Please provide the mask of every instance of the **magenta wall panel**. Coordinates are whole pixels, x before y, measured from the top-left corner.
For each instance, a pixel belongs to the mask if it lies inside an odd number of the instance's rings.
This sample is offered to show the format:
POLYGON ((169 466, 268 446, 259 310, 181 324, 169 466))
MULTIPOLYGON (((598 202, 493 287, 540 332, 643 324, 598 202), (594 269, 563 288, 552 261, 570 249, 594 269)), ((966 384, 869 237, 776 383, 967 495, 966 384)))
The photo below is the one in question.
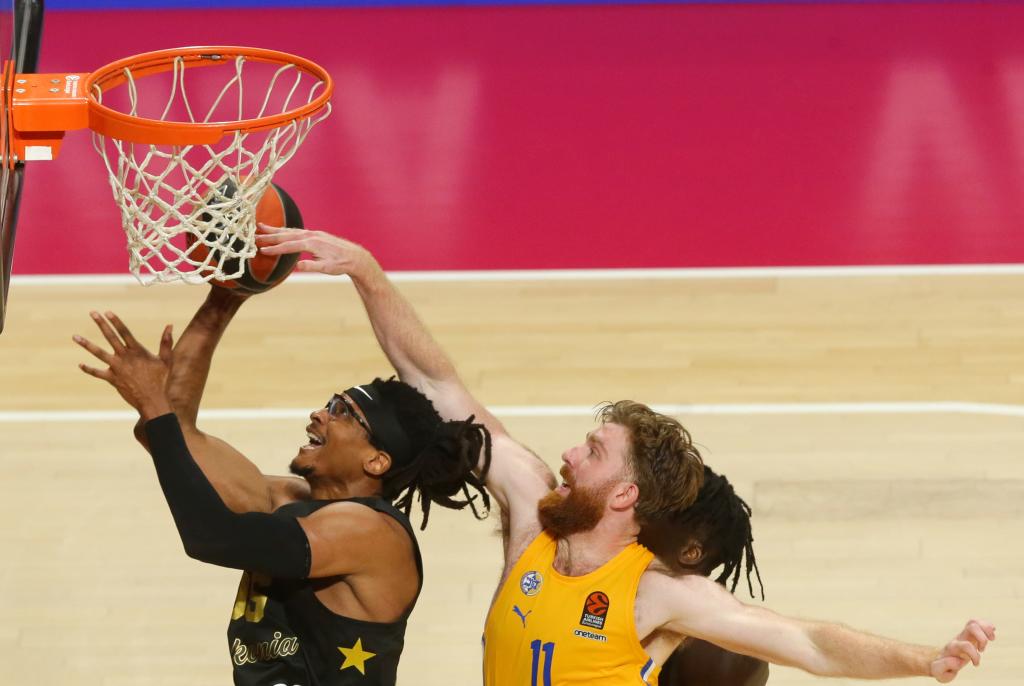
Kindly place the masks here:
MULTIPOLYGON (((338 232, 373 247, 390 269, 448 269, 1024 262, 1024 4, 980 3, 695 5, 483 8, 50 12, 45 29, 41 70, 87 70, 126 54, 185 44, 232 43, 276 47, 323 62, 338 81, 334 112, 277 179, 300 203, 309 225, 338 232)), ((61 159, 28 168, 14 273, 124 272, 127 260, 104 169, 85 132, 70 133, 61 159)))

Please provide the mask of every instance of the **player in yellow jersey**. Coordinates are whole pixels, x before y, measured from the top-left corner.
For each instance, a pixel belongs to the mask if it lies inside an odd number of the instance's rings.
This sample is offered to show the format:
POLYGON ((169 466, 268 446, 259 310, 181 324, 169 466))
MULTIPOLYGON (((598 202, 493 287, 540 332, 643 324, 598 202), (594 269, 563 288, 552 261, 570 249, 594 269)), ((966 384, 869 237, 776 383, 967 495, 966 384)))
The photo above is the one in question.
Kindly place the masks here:
MULTIPOLYGON (((735 592, 741 573, 745 572, 749 593, 754 597, 753 578, 755 574, 764 600, 763 588, 754 555, 750 507, 735 492, 728 480, 705 466, 703 483, 695 503, 686 509, 645 525, 639 539, 673 575, 698 574, 708 577, 718 569, 715 581, 735 592)), ((769 673, 768 663, 749 656, 736 654, 701 640, 690 638, 680 644, 665 664, 658 677, 659 686, 765 686, 769 673)))
POLYGON ((703 474, 700 458, 683 426, 639 403, 623 401, 601 407, 598 425, 579 443, 562 453, 561 483, 556 485, 546 464, 510 436, 504 426, 469 393, 452 364, 366 249, 327 233, 280 229, 259 240, 266 254, 308 251, 313 257, 299 263, 298 270, 350 275, 364 303, 380 345, 402 380, 427 394, 443 417, 474 416, 488 428, 493 439, 492 461, 485 485, 506 514, 505 567, 484 630, 484 686, 591 686, 596 680, 605 686, 653 684, 660 666, 686 637, 700 638, 732 651, 822 675, 870 678, 930 676, 941 682, 951 681, 968 661, 976 665, 996 630, 989 622, 972 620, 942 648, 912 645, 855 631, 838 624, 797 620, 741 603, 715 582, 698 575, 675 576, 636 541, 643 523, 688 506, 696 497, 703 474))

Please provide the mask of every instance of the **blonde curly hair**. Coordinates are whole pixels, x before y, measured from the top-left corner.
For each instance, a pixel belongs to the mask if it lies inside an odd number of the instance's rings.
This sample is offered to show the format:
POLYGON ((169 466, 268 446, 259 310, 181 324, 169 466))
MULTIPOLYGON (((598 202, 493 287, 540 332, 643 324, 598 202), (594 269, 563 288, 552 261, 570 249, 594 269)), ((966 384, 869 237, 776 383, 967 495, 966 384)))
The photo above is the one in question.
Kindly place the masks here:
POLYGON ((614 423, 626 427, 631 441, 626 463, 632 479, 640 489, 635 508, 636 515, 641 524, 657 517, 682 510, 693 504, 703 483, 704 473, 703 461, 687 430, 674 418, 655 412, 646 405, 628 400, 601 404, 596 418, 603 423, 614 423))

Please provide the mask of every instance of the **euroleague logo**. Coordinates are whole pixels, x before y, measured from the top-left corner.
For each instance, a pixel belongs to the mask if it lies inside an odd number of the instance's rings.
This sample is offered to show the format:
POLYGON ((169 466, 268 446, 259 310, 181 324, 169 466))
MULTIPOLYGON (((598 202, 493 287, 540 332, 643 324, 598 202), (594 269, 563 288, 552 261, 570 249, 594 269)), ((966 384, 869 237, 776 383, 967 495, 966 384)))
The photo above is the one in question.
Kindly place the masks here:
POLYGON ((609 599, 606 593, 598 591, 590 593, 585 600, 580 621, 581 625, 596 629, 603 629, 608 612, 610 603, 609 599))

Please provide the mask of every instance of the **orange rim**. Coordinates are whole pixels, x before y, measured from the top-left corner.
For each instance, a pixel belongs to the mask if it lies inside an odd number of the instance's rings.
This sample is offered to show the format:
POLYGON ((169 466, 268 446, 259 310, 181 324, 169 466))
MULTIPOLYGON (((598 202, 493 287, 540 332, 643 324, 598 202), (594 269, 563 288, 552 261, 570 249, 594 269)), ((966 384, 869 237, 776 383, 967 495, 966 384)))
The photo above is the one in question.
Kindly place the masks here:
POLYGON ((268 49, 233 46, 195 46, 149 52, 117 60, 94 71, 87 77, 84 84, 90 107, 89 127, 104 136, 138 143, 176 145, 213 144, 227 132, 240 131, 249 132, 276 128, 314 115, 327 105, 333 93, 333 81, 327 71, 310 60, 284 52, 268 49), (238 55, 253 61, 294 66, 323 83, 322 93, 308 103, 286 112, 245 120, 200 123, 163 121, 138 117, 114 110, 96 100, 94 85, 108 91, 126 82, 124 71, 127 67, 135 78, 170 71, 178 57, 184 58, 186 68, 230 65, 238 55))

